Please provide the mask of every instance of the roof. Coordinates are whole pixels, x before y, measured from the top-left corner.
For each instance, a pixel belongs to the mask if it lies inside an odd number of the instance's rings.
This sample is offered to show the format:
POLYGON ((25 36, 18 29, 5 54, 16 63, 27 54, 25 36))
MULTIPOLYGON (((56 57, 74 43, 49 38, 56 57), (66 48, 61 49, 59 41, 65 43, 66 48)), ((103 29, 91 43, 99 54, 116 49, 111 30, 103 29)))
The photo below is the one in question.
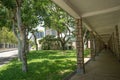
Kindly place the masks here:
POLYGON ((111 35, 115 30, 115 26, 118 25, 120 25, 120 0, 51 0, 55 3, 68 13, 75 18, 81 18, 81 17, 83 18, 83 22, 87 25, 88 29, 93 31, 94 32, 98 34, 102 37, 103 41, 107 42, 109 39, 111 35))

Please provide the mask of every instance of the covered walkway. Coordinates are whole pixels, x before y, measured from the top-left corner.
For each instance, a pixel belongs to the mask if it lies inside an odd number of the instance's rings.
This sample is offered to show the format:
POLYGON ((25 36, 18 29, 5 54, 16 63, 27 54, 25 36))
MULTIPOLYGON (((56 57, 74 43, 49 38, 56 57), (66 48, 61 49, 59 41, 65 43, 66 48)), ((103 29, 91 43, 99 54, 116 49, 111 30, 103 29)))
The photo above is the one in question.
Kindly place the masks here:
POLYGON ((76 20, 76 28, 75 26, 76 32, 76 44, 77 64, 77 74, 80 74, 78 75, 74 75, 77 77, 74 79, 74 76, 71 80, 116 80, 120 80, 120 39, 120 0, 52 0, 53 2, 59 6, 64 10, 70 15, 74 17, 76 20), (90 34, 89 38, 90 42, 91 54, 91 60, 92 60, 89 64, 85 65, 84 62, 84 45, 88 39, 88 38, 84 37, 89 34, 86 33, 88 33, 90 34), (95 56, 104 48, 111 50, 109 51, 103 51, 99 56, 95 56), (84 28, 86 28, 85 32, 84 29, 84 28))
POLYGON ((113 55, 110 51, 106 51, 104 50, 98 55, 100 56, 96 56, 96 61, 90 61, 87 65, 86 63, 85 69, 86 67, 86 73, 84 75, 76 74, 69 80, 120 80, 120 64, 117 60, 114 54, 113 55))

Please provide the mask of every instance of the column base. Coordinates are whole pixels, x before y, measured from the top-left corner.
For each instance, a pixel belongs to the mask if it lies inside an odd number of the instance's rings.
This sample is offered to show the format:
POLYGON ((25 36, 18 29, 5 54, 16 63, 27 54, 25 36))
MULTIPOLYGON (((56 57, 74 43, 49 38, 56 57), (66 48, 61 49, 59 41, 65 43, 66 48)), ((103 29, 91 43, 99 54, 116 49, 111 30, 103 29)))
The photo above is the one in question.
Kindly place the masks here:
POLYGON ((120 64, 120 59, 118 61, 120 64))
POLYGON ((77 74, 85 74, 85 69, 77 69, 77 74))
POLYGON ((120 63, 120 60, 117 61, 120 63))
POLYGON ((95 58, 90 59, 93 61, 96 61, 95 58))

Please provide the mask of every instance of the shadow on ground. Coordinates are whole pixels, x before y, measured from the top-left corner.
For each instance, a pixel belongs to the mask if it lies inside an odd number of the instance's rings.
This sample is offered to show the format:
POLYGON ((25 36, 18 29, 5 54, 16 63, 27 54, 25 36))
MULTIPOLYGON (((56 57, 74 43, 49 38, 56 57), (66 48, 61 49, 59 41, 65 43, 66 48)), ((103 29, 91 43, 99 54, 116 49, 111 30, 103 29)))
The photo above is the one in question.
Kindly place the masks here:
POLYGON ((16 60, 14 60, 9 64, 6 66, 1 70, 0 71, 0 80, 61 80, 70 73, 75 70, 76 66, 75 64, 76 64, 75 58, 76 58, 74 53, 69 53, 61 52, 60 54, 60 51, 37 51, 39 52, 34 51, 32 52, 28 55, 28 71, 29 69, 28 73, 23 73, 21 70, 21 63, 16 60))

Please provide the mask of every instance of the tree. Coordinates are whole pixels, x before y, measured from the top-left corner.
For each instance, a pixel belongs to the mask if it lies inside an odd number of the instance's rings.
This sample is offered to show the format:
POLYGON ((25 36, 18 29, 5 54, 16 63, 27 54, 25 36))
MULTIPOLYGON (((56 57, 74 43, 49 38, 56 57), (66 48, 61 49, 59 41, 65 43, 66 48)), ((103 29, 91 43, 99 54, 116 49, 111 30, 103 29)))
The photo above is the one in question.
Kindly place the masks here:
MULTIPOLYGON (((23 0, 25 1, 21 0, 1 0, 1 4, 8 10, 10 16, 8 20, 10 20, 10 23, 12 23, 12 25, 14 32, 15 33, 18 40, 19 50, 19 57, 22 62, 22 70, 25 72, 27 72, 27 58, 26 56, 28 44, 29 41, 27 40, 29 40, 28 37, 27 38, 29 32, 32 31, 33 28, 37 26, 35 25, 37 25, 42 21, 38 21, 38 20, 42 20, 41 14, 43 15, 45 13, 43 7, 40 7, 41 2, 39 2, 40 0, 23 0), (41 11, 36 10, 38 9, 41 11)), ((47 3, 45 2, 42 0, 41 0, 42 2, 43 5, 41 6, 46 6, 43 4, 47 3)), ((1 20, 4 21, 4 19, 1 20)), ((5 21, 7 20, 6 18, 5 21)))
MULTIPOLYGON (((44 22, 46 28, 47 27, 54 29, 58 32, 58 37, 60 40, 63 47, 63 49, 65 45, 69 40, 66 36, 62 37, 61 37, 62 35, 60 34, 64 34, 67 35, 67 31, 69 31, 68 28, 72 26, 68 25, 71 21, 73 19, 68 17, 67 16, 67 13, 63 12, 63 10, 58 7, 49 0, 1 0, 0 3, 3 6, 1 7, 0 5, 0 10, 3 10, 0 13, 0 15, 1 13, 3 18, 1 18, 0 17, 2 23, 0 26, 4 26, 6 25, 11 28, 11 25, 16 36, 18 41, 19 51, 19 57, 22 62, 22 70, 25 72, 27 72, 27 59, 26 52, 27 54, 28 50, 27 51, 29 42, 28 36, 29 32, 33 31, 35 27, 39 24, 44 22), (68 19, 66 21, 66 16, 68 19), (70 18, 71 20, 69 20, 70 18)), ((0 16, 1 17, 1 14, 0 16)))
POLYGON ((17 41, 12 31, 5 27, 1 27, 3 28, 0 30, 1 35, 0 36, 0 43, 4 43, 4 48, 6 48, 6 43, 8 47, 10 43, 11 44, 17 44, 17 41))
POLYGON ((16 21, 17 23, 18 28, 19 32, 18 30, 19 34, 20 32, 19 36, 20 34, 19 38, 20 36, 19 41, 21 43, 20 47, 21 45, 21 52, 20 53, 21 57, 20 55, 22 62, 22 70, 25 72, 27 72, 27 60, 25 50, 25 45, 26 43, 25 38, 26 40, 25 31, 25 27, 23 25, 21 18, 21 12, 22 0, 10 0, 4 1, 6 0, 1 0, 2 4, 10 11, 11 11, 10 14, 11 12, 13 16, 12 17, 13 20, 12 19, 11 22, 13 21, 13 26, 14 28, 15 26, 16 21))
POLYGON ((38 30, 32 30, 31 32, 34 38, 34 40, 36 47, 37 52, 38 51, 38 47, 37 38, 35 34, 37 31, 38 30))
POLYGON ((72 35, 72 32, 70 28, 74 27, 75 20, 60 8, 53 3, 50 4, 46 7, 49 7, 45 9, 49 9, 47 11, 49 15, 50 15, 48 19, 50 19, 50 26, 48 26, 48 27, 53 29, 57 31, 57 36, 59 40, 61 43, 62 49, 65 50, 66 43, 70 40, 70 36, 72 35))

